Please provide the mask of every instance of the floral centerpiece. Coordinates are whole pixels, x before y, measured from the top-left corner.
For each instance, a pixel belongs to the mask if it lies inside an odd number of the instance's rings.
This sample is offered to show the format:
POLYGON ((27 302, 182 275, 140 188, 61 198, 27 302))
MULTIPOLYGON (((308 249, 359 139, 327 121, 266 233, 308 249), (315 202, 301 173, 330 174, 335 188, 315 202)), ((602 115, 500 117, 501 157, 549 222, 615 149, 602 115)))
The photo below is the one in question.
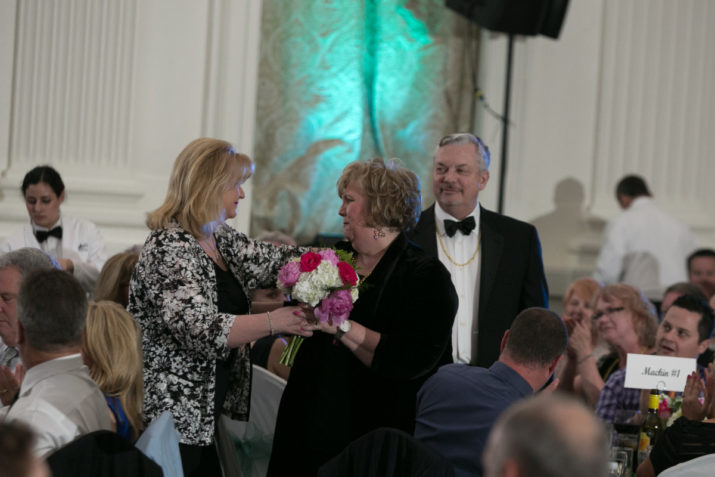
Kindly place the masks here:
MULTIPOLYGON (((665 424, 666 427, 670 427, 678 418, 682 416, 682 394, 673 392, 663 393, 660 399, 658 411, 659 416, 665 424)), ((704 403, 704 397, 698 398, 702 406, 704 403)))
MULTIPOLYGON (((315 316, 319 321, 338 326, 347 319, 358 296, 358 277, 354 267, 352 253, 327 249, 316 252, 307 252, 284 265, 278 273, 277 287, 291 299, 311 307, 315 316)), ((299 348, 304 338, 300 336, 293 336, 281 356, 280 361, 283 365, 292 366, 299 348)))

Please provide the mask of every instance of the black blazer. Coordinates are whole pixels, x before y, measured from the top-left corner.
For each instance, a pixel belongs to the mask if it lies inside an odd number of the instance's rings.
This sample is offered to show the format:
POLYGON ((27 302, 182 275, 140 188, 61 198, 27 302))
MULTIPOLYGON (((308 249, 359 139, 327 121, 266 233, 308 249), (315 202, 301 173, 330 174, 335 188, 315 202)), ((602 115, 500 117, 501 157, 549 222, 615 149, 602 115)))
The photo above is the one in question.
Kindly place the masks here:
MULTIPOLYGON (((519 312, 526 308, 535 306, 548 307, 548 290, 541 257, 541 248, 536 229, 531 225, 506 216, 489 211, 481 207, 480 212, 481 244, 481 271, 479 289, 478 336, 477 359, 470 364, 487 367, 499 358, 501 338, 519 312)), ((425 252, 438 258, 434 204, 422 213, 419 221, 411 235, 412 240, 422 247, 425 252)))

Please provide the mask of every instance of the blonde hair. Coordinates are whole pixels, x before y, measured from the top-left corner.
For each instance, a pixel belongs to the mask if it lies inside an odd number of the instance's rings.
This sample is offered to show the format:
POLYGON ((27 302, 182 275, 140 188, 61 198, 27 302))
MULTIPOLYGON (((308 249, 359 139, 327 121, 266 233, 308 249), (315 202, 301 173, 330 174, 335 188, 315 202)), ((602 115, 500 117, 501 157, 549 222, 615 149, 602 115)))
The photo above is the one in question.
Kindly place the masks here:
POLYGON ((614 284, 603 287, 594 298, 593 302, 594 308, 598 300, 602 299, 607 303, 612 302, 614 298, 619 300, 627 310, 631 312, 633 319, 633 327, 635 332, 639 339, 639 344, 644 347, 651 348, 655 345, 655 341, 658 325, 658 321, 656 316, 654 307, 641 291, 632 286, 624 284, 614 284))
POLYGON ((564 296, 563 303, 566 305, 574 294, 578 294, 586 302, 590 304, 596 304, 592 301, 603 285, 595 279, 586 277, 587 278, 582 278, 572 282, 566 290, 564 296))
POLYGON ((118 253, 109 258, 102 268, 97 280, 93 295, 94 301, 107 300, 112 301, 120 304, 126 307, 126 298, 122 294, 122 287, 129 284, 133 270, 138 260, 139 253, 118 253))
POLYGON ((366 225, 373 227, 389 227, 402 231, 412 229, 416 224, 421 212, 421 196, 419 179, 413 172, 401 166, 396 159, 389 160, 387 164, 379 157, 366 162, 354 162, 346 166, 337 184, 339 197, 343 197, 346 188, 351 184, 357 186, 367 197, 366 225))
POLYGON ((217 223, 223 221, 221 214, 221 193, 250 177, 254 169, 253 163, 248 156, 236 152, 231 144, 223 140, 208 138, 199 138, 188 144, 179 155, 174 164, 169 182, 167 194, 164 202, 159 208, 148 214, 146 224, 152 230, 167 227, 175 222, 197 238, 210 234, 217 223))
POLYGON ((133 317, 117 303, 105 300, 90 303, 87 315, 85 330, 82 339, 82 352, 84 360, 89 368, 90 375, 104 394, 108 396, 118 397, 131 426, 134 440, 138 437, 139 432, 143 427, 142 407, 144 391, 143 384, 143 365, 140 330, 133 317))

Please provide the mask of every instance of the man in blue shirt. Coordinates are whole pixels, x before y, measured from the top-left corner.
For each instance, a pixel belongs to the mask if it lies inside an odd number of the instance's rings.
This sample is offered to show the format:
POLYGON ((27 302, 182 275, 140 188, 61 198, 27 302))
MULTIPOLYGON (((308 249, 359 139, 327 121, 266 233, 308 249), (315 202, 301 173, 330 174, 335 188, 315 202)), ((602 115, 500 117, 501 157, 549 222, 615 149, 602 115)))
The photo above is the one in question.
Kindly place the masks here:
MULTIPOLYGON (((510 405, 542 388, 552 374, 567 345, 567 331, 560 317, 549 310, 534 307, 526 309, 519 314, 502 338, 499 359, 489 368, 473 367, 462 364, 452 364, 441 367, 437 373, 425 382, 417 397, 417 412, 415 436, 443 455, 454 464, 457 476, 482 476, 481 457, 488 435, 495 421, 510 405)), ((554 388, 559 381, 555 380, 549 388, 554 388)))

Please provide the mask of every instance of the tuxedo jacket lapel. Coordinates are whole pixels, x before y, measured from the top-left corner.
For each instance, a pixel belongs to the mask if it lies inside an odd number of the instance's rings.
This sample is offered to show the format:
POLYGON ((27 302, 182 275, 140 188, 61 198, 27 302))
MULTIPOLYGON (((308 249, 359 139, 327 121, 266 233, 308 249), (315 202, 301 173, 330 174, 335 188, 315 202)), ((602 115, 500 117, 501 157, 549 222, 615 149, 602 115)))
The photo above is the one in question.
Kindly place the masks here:
POLYGON ((493 226, 488 213, 481 207, 480 220, 481 246, 481 256, 479 294, 479 321, 489 319, 484 312, 494 285, 497 272, 503 251, 503 246, 504 238, 493 226))

